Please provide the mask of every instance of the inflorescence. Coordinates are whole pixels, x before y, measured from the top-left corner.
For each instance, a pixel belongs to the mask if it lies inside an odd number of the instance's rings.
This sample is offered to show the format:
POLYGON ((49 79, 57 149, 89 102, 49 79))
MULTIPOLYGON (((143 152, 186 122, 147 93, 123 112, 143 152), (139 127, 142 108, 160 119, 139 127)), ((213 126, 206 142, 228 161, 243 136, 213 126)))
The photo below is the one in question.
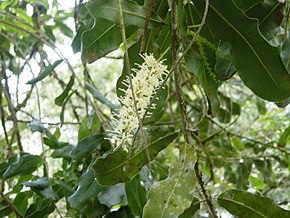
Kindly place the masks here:
POLYGON ((131 69, 136 73, 135 76, 132 76, 132 88, 128 75, 122 84, 128 88, 125 90, 120 90, 124 92, 124 96, 119 98, 119 101, 123 104, 119 111, 118 118, 115 123, 116 127, 114 132, 119 136, 114 138, 116 141, 116 147, 121 147, 126 151, 128 151, 128 147, 133 144, 133 138, 139 127, 139 119, 143 120, 144 116, 151 115, 147 112, 148 107, 155 108, 155 105, 151 103, 151 102, 157 91, 162 85, 164 81, 164 77, 168 74, 167 66, 160 62, 156 60, 152 54, 145 54, 140 56, 145 60, 140 66, 138 63, 138 69, 131 69))

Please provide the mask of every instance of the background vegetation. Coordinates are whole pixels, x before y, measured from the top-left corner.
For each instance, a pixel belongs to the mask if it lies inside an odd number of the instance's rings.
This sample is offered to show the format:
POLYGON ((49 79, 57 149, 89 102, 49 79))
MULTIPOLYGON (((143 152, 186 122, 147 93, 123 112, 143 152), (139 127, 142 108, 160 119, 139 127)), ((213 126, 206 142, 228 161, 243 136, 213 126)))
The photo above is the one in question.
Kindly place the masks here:
POLYGON ((0 217, 143 217, 147 218, 160 217, 252 217, 290 217, 290 178, 290 110, 290 74, 289 1, 263 0, 113 0, 95 0, 70 2, 66 1, 4 0, 0 2, 0 56, 1 60, 0 109, 1 128, 0 143, 0 217), (160 88, 152 100, 157 106, 150 109, 151 117, 143 118, 128 153, 121 148, 116 148, 112 139, 115 127, 113 121, 121 105, 116 96, 122 96, 123 80, 135 72, 130 70, 143 62, 140 53, 152 54, 166 65, 169 72, 165 79, 164 87, 160 88))

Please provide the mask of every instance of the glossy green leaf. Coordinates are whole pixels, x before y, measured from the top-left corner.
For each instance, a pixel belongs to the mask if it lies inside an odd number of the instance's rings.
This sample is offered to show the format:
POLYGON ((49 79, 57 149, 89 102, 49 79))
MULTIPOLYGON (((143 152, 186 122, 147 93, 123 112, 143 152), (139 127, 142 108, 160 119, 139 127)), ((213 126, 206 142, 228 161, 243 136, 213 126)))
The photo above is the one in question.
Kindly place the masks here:
POLYGON ((185 144, 181 149, 180 157, 178 161, 174 165, 170 171, 169 177, 163 181, 154 183, 150 190, 147 204, 145 205, 143 213, 143 218, 159 217, 160 218, 172 218, 177 217, 182 214, 190 207, 193 199, 193 193, 195 189, 196 185, 196 180, 195 173, 194 169, 196 161, 196 154, 194 149, 190 146, 185 144))
POLYGON ((290 136, 290 126, 288 126, 283 132, 280 136, 278 143, 278 146, 283 147, 285 147, 288 142, 289 142, 290 136))
POLYGON ((63 181, 61 180, 51 180, 52 187, 53 189, 59 197, 60 198, 64 197, 63 196, 67 197, 71 196, 74 192, 73 188, 69 185, 63 181))
POLYGON ((136 175, 133 179, 125 183, 126 194, 128 202, 128 204, 134 215, 138 217, 142 217, 143 212, 143 208, 146 203, 147 199, 147 194, 145 188, 141 184, 140 176, 138 175, 136 175))
POLYGON ((87 172, 80 177, 77 188, 73 195, 67 198, 67 201, 71 207, 76 209, 80 209, 89 201, 97 197, 98 193, 100 193, 104 188, 100 186, 96 183, 93 171, 89 167, 87 171, 87 172))
POLYGON ((22 176, 31 174, 31 173, 35 171, 42 162, 42 158, 41 157, 37 155, 33 155, 26 153, 20 155, 19 156, 18 154, 16 160, 12 163, 9 166, 3 175, 4 180, 5 179, 18 175, 22 175, 22 176))
POLYGON ((71 150, 70 155, 73 159, 80 159, 90 155, 94 152, 101 149, 101 144, 105 141, 104 136, 105 138, 105 134, 96 134, 85 138, 79 142, 78 143, 75 147, 71 150))
POLYGON ((200 209, 200 202, 197 198, 193 198, 193 200, 189 208, 185 210, 182 214, 177 217, 179 218, 192 218, 196 212, 200 209))
POLYGON ((285 66, 288 70, 290 73, 290 36, 288 36, 288 37, 283 44, 281 50, 281 57, 283 62, 285 66))
POLYGON ((283 10, 284 4, 281 2, 273 0, 265 0, 246 11, 247 16, 258 19, 258 25, 259 29, 263 35, 264 36, 269 40, 273 39, 277 34, 283 18, 283 10))
POLYGON ((35 78, 26 83, 31 85, 36 83, 42 80, 53 72, 54 69, 61 63, 62 63, 63 60, 58 60, 56 61, 52 64, 48 66, 35 78))
POLYGON ((150 160, 153 160, 159 152, 165 148, 177 137, 178 133, 175 132, 174 128, 154 128, 148 128, 145 132, 147 139, 148 145, 146 149, 143 144, 138 142, 138 139, 133 147, 139 148, 137 152, 133 153, 131 156, 121 148, 119 148, 103 157, 97 159, 93 165, 93 169, 95 173, 96 179, 99 184, 108 186, 129 181, 133 177, 140 171, 143 166, 149 162, 148 157, 148 152, 150 156, 150 160))
POLYGON ((287 211, 276 205, 272 199, 255 194, 240 190, 228 190, 221 194, 218 198, 218 203, 228 211, 232 214, 241 218, 263 218, 284 217, 290 217, 290 211, 287 211))
MULTIPOLYGON (((91 13, 94 17, 100 17, 111 21, 115 23, 119 23, 119 14, 118 3, 117 1, 97 0, 89 0, 86 6, 91 13)), ((141 6, 134 2, 129 0, 124 0, 126 1, 122 1, 122 10, 124 22, 126 26, 133 25, 138 26, 143 28, 146 16, 147 9, 143 6, 141 6)), ((155 27, 163 24, 162 19, 159 17, 153 12, 152 11, 151 17, 149 23, 149 28, 155 27)))
POLYGON ((86 89, 88 89, 88 90, 93 96, 93 97, 102 103, 109 107, 113 110, 116 110, 117 108, 117 106, 115 105, 104 96, 97 88, 92 85, 88 83, 85 84, 86 89))
POLYGON ((74 78, 75 78, 73 74, 70 78, 70 79, 64 90, 59 96, 55 98, 55 104, 59 106, 62 106, 63 103, 67 96, 68 96, 69 92, 71 89, 74 83, 74 78))
MULTIPOLYGON (((210 2, 208 15, 206 20, 206 24, 217 37, 231 44, 231 49, 232 59, 241 79, 255 94, 269 101, 282 101, 288 98, 290 94, 290 83, 289 74, 285 68, 279 56, 279 53, 277 48, 270 45, 263 37, 257 28, 257 21, 253 19, 248 18, 240 9, 236 7, 232 0, 226 0, 222 2, 218 1, 210 2)), ((204 8, 204 1, 194 1, 194 3, 200 12, 203 12, 204 8)))

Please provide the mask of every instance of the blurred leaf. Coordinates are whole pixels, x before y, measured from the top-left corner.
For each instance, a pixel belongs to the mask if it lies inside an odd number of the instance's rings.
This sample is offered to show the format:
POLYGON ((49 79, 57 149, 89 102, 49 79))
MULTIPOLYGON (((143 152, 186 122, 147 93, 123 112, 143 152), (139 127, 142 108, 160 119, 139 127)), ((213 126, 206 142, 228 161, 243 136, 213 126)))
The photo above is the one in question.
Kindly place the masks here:
POLYGON ((23 185, 31 188, 35 193, 44 198, 49 200, 56 201, 59 199, 58 195, 56 194, 50 185, 50 180, 49 182, 48 178, 44 177, 45 178, 40 178, 34 181, 28 182, 24 182, 23 185))
POLYGON ((76 147, 72 145, 67 145, 69 146, 64 146, 66 147, 56 149, 52 152, 51 157, 56 158, 70 158, 70 155, 71 151, 76 147))
POLYGON ((89 167, 85 174, 82 175, 79 180, 78 184, 77 189, 74 193, 74 194, 67 198, 67 201, 71 207, 76 209, 80 209, 89 201, 97 197, 98 193, 99 193, 104 190, 104 188, 98 185, 95 180, 94 174, 91 168, 89 167))
MULTIPOLYGON (((290 94, 290 85, 289 74, 285 68, 279 56, 278 48, 271 46, 263 37, 257 28, 257 21, 249 18, 239 9, 235 5, 231 0, 226 0, 222 2, 218 1, 210 2, 210 7, 206 22, 207 27, 211 29, 212 33, 221 39, 226 41, 231 44, 231 49, 232 59, 241 79, 255 94, 269 101, 273 101, 275 102, 282 101, 288 98, 290 94)), ((195 5, 201 13, 204 11, 204 1, 194 1, 195 5)))
POLYGON ((138 175, 136 175, 133 179, 125 183, 126 194, 128 202, 128 204, 133 214, 138 217, 142 217, 143 212, 143 208, 146 203, 147 199, 146 194, 147 196, 147 193, 145 189, 141 184, 140 176, 138 175))
POLYGON ((221 80, 227 80, 231 78, 236 72, 236 70, 234 66, 233 65, 230 50, 231 45, 228 43, 224 41, 220 41, 218 47, 216 51, 216 58, 215 69, 217 76, 218 79, 221 80))
POLYGON ((51 206, 52 205, 48 206, 44 206, 40 208, 37 210, 34 209, 34 208, 30 210, 32 212, 28 214, 25 214, 25 218, 38 218, 42 217, 44 218, 48 216, 50 214, 55 210, 55 206, 51 206))
POLYGON ((109 187, 105 187, 101 194, 98 197, 99 201, 103 204, 110 208, 115 205, 127 203, 126 197, 125 186, 123 183, 120 183, 109 187))
POLYGON ((28 175, 35 171, 42 162, 42 158, 41 157, 36 155, 32 155, 28 153, 24 153, 22 154, 17 156, 16 160, 12 163, 9 166, 3 175, 4 180, 5 179, 18 175, 28 175))
POLYGON ((287 211, 276 205, 272 199, 255 194, 250 193, 245 191, 237 190, 228 190, 221 194, 218 198, 218 203, 232 214, 241 218, 262 218, 285 217, 290 217, 290 211, 287 211))
POLYGON ((180 156, 179 160, 172 167, 170 171, 169 177, 163 181, 154 183, 150 190, 149 194, 148 201, 144 208, 143 215, 144 218, 158 217, 162 218, 177 217, 182 214, 183 214, 186 209, 190 208, 193 198, 193 193, 195 189, 196 185, 196 180, 195 173, 194 169, 196 161, 196 154, 194 149, 189 145, 186 144, 181 147, 180 156))
POLYGON ((55 104, 59 106, 63 106, 62 105, 64 101, 68 95, 68 94, 72 87, 74 83, 74 78, 75 78, 73 74, 70 78, 70 79, 64 90, 59 96, 55 98, 55 104))
POLYGON ((104 157, 98 158, 93 165, 93 170, 94 170, 97 182, 102 185, 112 185, 128 181, 133 177, 140 171, 143 166, 149 162, 147 154, 149 153, 151 162, 155 158, 158 153, 165 148, 177 137, 178 133, 175 132, 174 128, 149 128, 144 132, 147 136, 148 146, 145 148, 143 144, 139 144, 138 140, 133 147, 139 148, 139 150, 131 156, 121 148, 118 149, 108 154, 104 157))
POLYGON ((62 196, 68 197, 74 193, 74 191, 68 184, 61 180, 51 180, 52 186, 52 188, 56 193, 59 197, 60 198, 64 197, 62 196))
MULTIPOLYGON (((117 24, 119 23, 119 12, 118 3, 117 1, 97 0, 89 0, 86 6, 93 16, 96 17, 103 18, 111 21, 117 24)), ((136 3, 135 2, 126 0, 127 1, 122 1, 122 10, 124 22, 126 26, 133 25, 143 28, 146 16, 147 9, 143 6, 141 6, 136 3)), ((163 23, 162 19, 156 15, 157 14, 153 11, 152 11, 149 23, 149 28, 150 28, 162 25, 163 23)))
POLYGON ((31 85, 36 83, 42 80, 53 72, 54 69, 61 63, 62 63, 63 60, 59 60, 55 61, 52 65, 47 66, 37 77, 27 82, 27 84, 30 84, 31 85))
POLYGON ((220 104, 219 99, 217 94, 218 84, 218 83, 209 72, 207 72, 204 66, 204 64, 201 60, 201 58, 197 52, 195 50, 191 49, 191 50, 185 57, 185 61, 187 66, 190 70, 196 77, 205 91, 209 99, 213 114, 217 114, 218 113, 220 104))
POLYGON ((0 218, 2 218, 6 217, 10 214, 14 212, 13 211, 11 207, 3 200, 1 200, 0 203, 0 218))
POLYGON ((106 98, 97 88, 92 85, 88 83, 85 84, 86 89, 88 89, 88 90, 93 96, 93 97, 102 103, 109 107, 114 111, 117 109, 117 106, 115 105, 106 98))
POLYGON ((47 130, 46 129, 40 121, 36 120, 32 120, 32 122, 26 126, 33 132, 38 132, 45 133, 47 130))
POLYGON ((177 217, 179 218, 192 218, 196 212, 200 209, 200 202, 197 198, 193 198, 193 200, 189 208, 185 210, 182 214, 177 217))
POLYGON ((94 134, 96 135, 89 136, 84 139, 83 139, 71 150, 70 155, 73 159, 77 159, 77 160, 85 157, 91 155, 91 153, 96 152, 94 151, 100 150, 101 146, 100 145, 105 141, 104 136, 105 138, 105 134, 94 134))
POLYGON ((135 218, 135 217, 132 213, 129 207, 125 206, 127 207, 121 207, 118 211, 114 211, 109 214, 106 216, 104 217, 107 218, 135 218))
POLYGON ((256 101, 256 103, 259 114, 264 115, 267 113, 267 109, 266 106, 265 101, 259 98, 257 98, 256 101))
POLYGON ((21 192, 17 193, 17 194, 14 200, 13 199, 13 204, 17 207, 20 212, 20 213, 24 214, 29 204, 28 205, 28 200, 32 197, 33 193, 32 191, 24 191, 26 192, 21 192))
POLYGON ((65 99, 62 104, 62 105, 60 116, 60 120, 62 124, 64 121, 64 114, 66 106, 66 105, 69 101, 73 94, 76 93, 76 89, 75 91, 72 91, 65 99))
POLYGON ((249 181, 251 185, 260 190, 264 189, 267 185, 259 178, 257 177, 249 176, 249 181))
POLYGON ((290 132, 290 126, 288 126, 283 132, 280 136, 278 143, 278 146, 280 147, 284 147, 288 144, 286 143, 289 142, 290 132))

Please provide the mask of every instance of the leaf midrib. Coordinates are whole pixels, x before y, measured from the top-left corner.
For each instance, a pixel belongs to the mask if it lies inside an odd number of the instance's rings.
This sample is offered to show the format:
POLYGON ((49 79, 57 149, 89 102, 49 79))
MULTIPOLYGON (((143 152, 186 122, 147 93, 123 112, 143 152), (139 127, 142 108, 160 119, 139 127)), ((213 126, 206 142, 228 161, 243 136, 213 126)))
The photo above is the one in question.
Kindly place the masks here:
MULTIPOLYGON (((149 148, 148 147, 152 146, 159 141, 160 141, 168 137, 170 137, 176 134, 178 133, 173 132, 175 133, 169 134, 152 142, 149 146, 144 148, 132 156, 130 157, 132 158, 128 159, 120 164, 113 168, 108 169, 110 170, 104 171, 101 173, 95 173, 95 175, 102 175, 107 174, 121 167, 132 160, 141 153, 145 151, 145 150, 149 148)), ((103 159, 106 158, 105 156, 103 159)))
POLYGON ((210 6, 215 13, 225 22, 242 38, 252 51, 257 58, 260 63, 267 73, 272 80, 276 87, 280 90, 280 89, 274 78, 272 76, 268 69, 263 62, 258 54, 247 39, 242 35, 242 33, 231 24, 212 4, 210 4, 210 6))

